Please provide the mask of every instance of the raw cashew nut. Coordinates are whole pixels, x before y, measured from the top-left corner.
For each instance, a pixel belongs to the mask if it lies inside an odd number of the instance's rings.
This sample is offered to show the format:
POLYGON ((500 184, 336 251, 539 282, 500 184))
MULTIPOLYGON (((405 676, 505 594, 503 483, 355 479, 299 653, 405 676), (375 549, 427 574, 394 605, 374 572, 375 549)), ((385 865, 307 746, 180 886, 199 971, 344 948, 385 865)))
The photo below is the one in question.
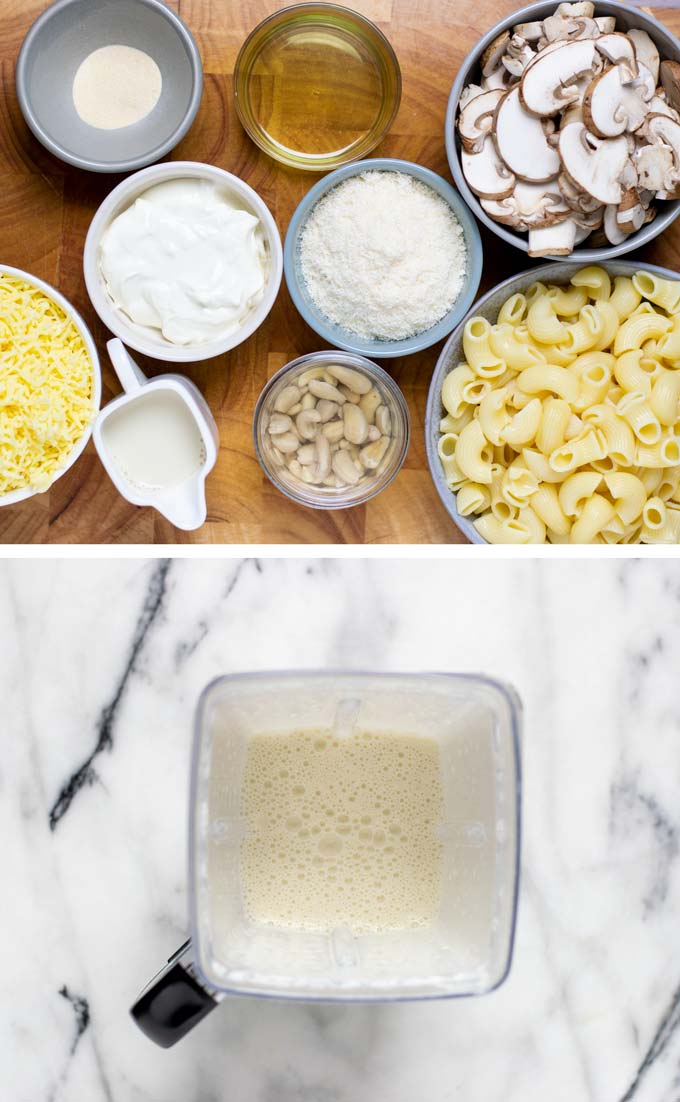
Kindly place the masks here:
POLYGON ((304 409, 297 415, 295 423, 297 430, 301 438, 307 440, 314 440, 318 432, 318 426, 321 420, 320 415, 316 409, 304 409))
POLYGON ((337 402, 332 401, 325 399, 321 399, 318 403, 316 408, 320 414, 322 423, 326 423, 336 416, 340 407, 337 402))
POLYGON ((304 466, 310 465, 315 462, 316 451, 314 443, 310 443, 301 446, 297 453, 297 461, 304 466))
POLYGON ((382 397, 377 389, 373 386, 370 391, 362 397, 359 404, 368 422, 373 423, 377 409, 380 407, 383 401, 382 397))
POLYGON ((291 417, 285 414, 276 413, 271 416, 268 426, 268 432, 272 435, 282 434, 288 432, 292 429, 293 423, 291 417))
POLYGON ((339 450, 332 456, 332 470, 344 484, 354 485, 359 479, 362 473, 346 450, 339 450))
POLYGON ((312 393, 306 393, 303 397, 301 401, 301 409, 306 410, 312 409, 316 407, 316 401, 312 393))
POLYGON ((370 379, 361 373, 345 366, 333 364, 328 366, 327 371, 334 379, 343 384, 351 391, 361 395, 369 392, 372 386, 370 379))
POLYGON ((344 436, 352 444, 360 445, 366 440, 368 432, 368 425, 366 417, 360 406, 347 403, 343 408, 344 436))
POLYGON ((283 388, 277 398, 274 404, 274 411, 284 414, 289 413, 291 408, 300 400, 300 390, 296 385, 290 384, 283 388))
POLYGON ((344 400, 348 401, 354 404, 358 404, 360 400, 361 396, 357 393, 344 385, 345 384, 339 384, 338 389, 344 400))
POLYGON ((375 424, 382 435, 389 436, 391 435, 391 418, 389 410, 386 405, 380 405, 377 409, 375 415, 375 424))
POLYGON ((368 429, 367 439, 372 442, 378 440, 382 436, 380 429, 375 425, 371 425, 368 429))
POLYGON ((321 380, 311 380, 309 386, 310 395, 311 394, 318 398, 335 402, 339 405, 343 404, 344 400, 341 393, 336 386, 332 385, 321 380))
POLYGON ((330 475, 331 469, 331 453, 330 444, 327 438, 320 433, 316 439, 314 444, 315 452, 315 459, 311 469, 317 482, 323 482, 330 475))
POLYGON ((295 433, 291 431, 276 437, 276 446, 281 453, 288 455, 296 453, 300 445, 300 441, 295 433))
POLYGON ((390 441, 388 437, 381 437, 379 440, 369 444, 361 450, 360 457, 360 461, 363 467, 368 470, 374 470, 378 468, 386 453, 390 441))
POLYGON ((337 420, 339 421, 333 421, 323 425, 322 433, 332 444, 339 444, 344 436, 344 426, 343 421, 337 420))

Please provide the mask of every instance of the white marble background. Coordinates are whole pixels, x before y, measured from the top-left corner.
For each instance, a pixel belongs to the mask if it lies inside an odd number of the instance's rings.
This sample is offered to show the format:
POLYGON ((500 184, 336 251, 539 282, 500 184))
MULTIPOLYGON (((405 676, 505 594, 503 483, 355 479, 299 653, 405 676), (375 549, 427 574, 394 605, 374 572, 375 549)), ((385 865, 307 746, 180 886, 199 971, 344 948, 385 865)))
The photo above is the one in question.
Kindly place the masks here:
POLYGON ((551 1102, 677 1102, 680 1092, 680 561, 399 561, 267 560, 0 562, 0 833, 4 857, 0 914, 0 1099, 4 1102, 551 1102), (324 1007, 242 999, 224 1002, 201 1026, 170 1051, 159 1050, 137 1032, 126 1011, 141 987, 185 937, 185 817, 191 716, 199 690, 213 675, 238 669, 327 666, 487 671, 515 683, 525 702, 525 814, 523 879, 515 960, 510 979, 500 991, 484 999, 404 1005, 324 1007))

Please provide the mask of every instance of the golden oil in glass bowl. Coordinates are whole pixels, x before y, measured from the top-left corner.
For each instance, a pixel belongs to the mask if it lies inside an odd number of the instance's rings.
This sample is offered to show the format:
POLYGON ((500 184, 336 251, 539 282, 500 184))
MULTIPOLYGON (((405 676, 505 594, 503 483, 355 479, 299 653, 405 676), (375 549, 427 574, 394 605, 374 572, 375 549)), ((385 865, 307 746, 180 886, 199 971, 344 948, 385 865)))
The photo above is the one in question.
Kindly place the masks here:
POLYGON ((361 15, 332 4, 302 4, 275 13, 256 28, 243 45, 236 64, 234 79, 237 110, 244 128, 260 148, 286 165, 323 172, 365 155, 377 145, 390 126, 398 109, 401 92, 401 79, 397 58, 382 33, 361 15))

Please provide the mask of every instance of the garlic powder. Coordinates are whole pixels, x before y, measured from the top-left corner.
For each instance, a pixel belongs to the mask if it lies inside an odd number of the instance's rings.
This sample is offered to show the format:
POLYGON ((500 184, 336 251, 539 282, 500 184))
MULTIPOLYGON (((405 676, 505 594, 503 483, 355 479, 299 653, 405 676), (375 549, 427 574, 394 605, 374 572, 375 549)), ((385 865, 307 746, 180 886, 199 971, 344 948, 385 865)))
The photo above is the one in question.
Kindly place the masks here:
POLYGON ((446 201, 427 185, 405 173, 372 170, 343 181, 320 200, 305 223, 300 240, 301 271, 311 299, 329 320, 361 338, 387 341, 405 339, 432 327, 449 311, 461 292, 467 265, 467 253, 462 228, 446 201))

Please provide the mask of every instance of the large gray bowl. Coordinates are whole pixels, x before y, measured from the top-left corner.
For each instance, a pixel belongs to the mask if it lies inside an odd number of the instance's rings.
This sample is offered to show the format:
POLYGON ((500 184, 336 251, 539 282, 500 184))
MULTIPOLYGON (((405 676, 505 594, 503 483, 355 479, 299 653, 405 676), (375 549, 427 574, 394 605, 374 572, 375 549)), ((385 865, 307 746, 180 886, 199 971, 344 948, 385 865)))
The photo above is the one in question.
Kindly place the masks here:
MULTIPOLYGON (((552 262, 544 265, 540 265, 509 278, 480 298, 452 333, 442 350, 431 379, 425 418, 426 451, 430 470, 438 493, 447 511, 457 526, 472 543, 487 543, 476 530, 471 518, 463 517, 458 513, 455 494, 448 488, 437 449, 440 436, 439 423, 445 412, 441 397, 444 379, 451 369, 465 360, 463 349, 463 330, 468 319, 479 314, 494 324, 502 303, 513 294, 525 292, 531 284, 537 281, 548 283, 567 284, 574 272, 582 268, 584 264, 552 262)), ((679 278, 678 273, 665 268, 640 262, 615 261, 602 265, 612 278, 622 275, 632 276, 636 271, 650 272, 675 281, 679 278)))
POLYGON ((52 153, 67 163, 90 171, 116 173, 136 170, 163 158, 185 135, 196 116, 202 95, 202 64, 195 41, 182 20, 160 0, 56 0, 32 25, 22 45, 16 67, 16 85, 21 110, 32 133, 52 153), (162 92, 154 109, 138 123, 116 130, 99 130, 83 122, 75 110, 72 94, 73 80, 82 61, 94 50, 112 44, 132 46, 151 55, 162 73, 162 92))
MULTIPOLYGON (((487 47, 498 35, 519 23, 542 19, 556 11, 557 0, 545 0, 522 8, 500 21, 485 34, 464 60, 452 87, 448 103, 445 126, 445 142, 450 169, 459 191, 476 217, 503 240, 524 252, 528 252, 528 239, 526 234, 516 232, 490 218, 483 209, 479 200, 468 187, 460 162, 460 144, 455 125, 459 100, 465 85, 478 82, 481 56, 487 47)), ((644 29, 655 42, 662 59, 680 61, 680 42, 659 22, 641 10, 613 0, 596 1, 596 16, 613 15, 617 22, 617 30, 644 29)), ((555 257, 560 261, 578 260, 585 263, 606 260, 628 253, 646 244, 666 229, 680 215, 680 201, 662 202, 655 220, 629 236, 620 245, 598 248, 578 247, 567 257, 555 257)))

